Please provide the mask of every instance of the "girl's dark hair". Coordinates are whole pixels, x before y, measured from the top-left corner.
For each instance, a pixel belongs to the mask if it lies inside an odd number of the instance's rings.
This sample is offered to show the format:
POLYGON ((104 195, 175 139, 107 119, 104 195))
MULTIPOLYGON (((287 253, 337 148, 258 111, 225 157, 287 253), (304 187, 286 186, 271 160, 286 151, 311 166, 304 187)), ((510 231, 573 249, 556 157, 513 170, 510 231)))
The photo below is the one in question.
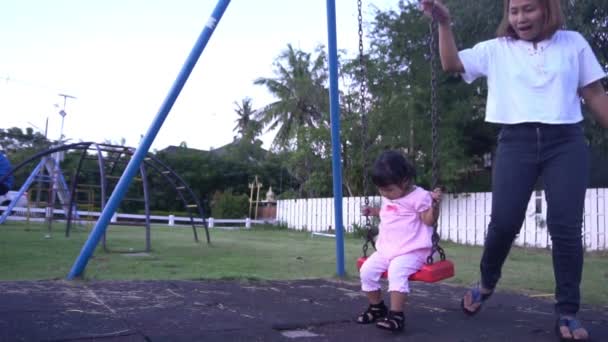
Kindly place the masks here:
POLYGON ((415 168, 409 163, 402 153, 392 150, 387 150, 382 153, 375 162, 371 171, 371 179, 375 186, 379 187, 383 187, 391 185, 398 185, 405 181, 414 179, 416 176, 415 168))
MULTIPOLYGON (((538 0, 540 5, 544 11, 545 18, 543 29, 540 38, 542 39, 546 39, 552 36, 558 30, 564 26, 564 17, 559 0, 538 0)), ((496 33, 497 37, 509 37, 513 39, 519 39, 518 35, 510 25, 509 20, 510 0, 503 0, 503 15, 501 23, 499 25, 496 33)))

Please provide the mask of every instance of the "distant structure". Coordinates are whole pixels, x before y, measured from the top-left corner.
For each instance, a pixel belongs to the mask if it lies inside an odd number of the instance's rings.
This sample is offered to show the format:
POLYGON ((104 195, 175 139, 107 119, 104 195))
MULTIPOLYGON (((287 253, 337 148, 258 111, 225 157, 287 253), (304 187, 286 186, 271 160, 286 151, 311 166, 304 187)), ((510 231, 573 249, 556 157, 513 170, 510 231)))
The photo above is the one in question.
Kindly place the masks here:
POLYGON ((272 190, 272 187, 269 187, 268 191, 266 192, 266 196, 265 200, 260 201, 257 216, 258 219, 276 219, 276 204, 277 206, 276 196, 272 190))
MULTIPOLYGON (((18 194, 0 217, 0 225, 4 222, 13 210, 18 200, 36 182, 36 186, 30 194, 36 193, 35 203, 45 203, 47 210, 45 216, 51 223, 58 213, 53 210, 59 201, 59 214, 63 214, 67 222, 66 226, 65 235, 69 236, 72 222, 74 218, 79 219, 76 205, 87 207, 91 212, 93 207, 103 209, 119 178, 135 151, 133 147, 87 142, 61 145, 36 154, 32 156, 13 168, 10 173, 12 174, 38 160, 37 164, 19 190, 18 194), (66 151, 81 151, 76 169, 70 181, 66 181, 60 165, 66 151), (78 184, 84 172, 95 172, 95 179, 99 179, 99 184, 78 184), (91 166, 84 160, 93 160, 97 163, 93 170, 86 170, 85 164, 91 166)), ((201 204, 198 198, 191 189, 179 175, 164 163, 152 154, 148 154, 140 166, 140 180, 143 191, 143 198, 133 199, 126 198, 122 200, 134 200, 143 202, 146 218, 144 224, 146 228, 146 251, 151 251, 149 193, 151 189, 148 183, 147 172, 152 171, 158 173, 163 178, 174 188, 179 198, 183 203, 185 211, 189 214, 195 241, 199 241, 194 217, 200 218, 205 230, 207 242, 210 243, 209 233, 201 204)), ((106 250, 106 240, 104 236, 103 245, 106 250)), ((130 222, 115 222, 122 225, 130 222)))

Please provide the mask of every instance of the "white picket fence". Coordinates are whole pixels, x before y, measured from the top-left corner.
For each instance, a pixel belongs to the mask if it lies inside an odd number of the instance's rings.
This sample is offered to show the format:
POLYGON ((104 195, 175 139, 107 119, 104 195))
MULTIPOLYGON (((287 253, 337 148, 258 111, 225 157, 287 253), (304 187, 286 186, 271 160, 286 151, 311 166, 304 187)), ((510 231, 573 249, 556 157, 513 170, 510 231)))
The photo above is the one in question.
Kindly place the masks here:
MULTIPOLYGON (((491 199, 491 193, 474 193, 446 194, 442 202, 442 208, 437 229, 442 239, 461 244, 476 245, 482 245, 485 238, 490 217, 491 199)), ((279 200, 277 204, 277 221, 291 229, 315 232, 324 232, 334 229, 335 225, 333 198, 279 200)), ((608 189, 588 189, 586 194, 583 227, 583 236, 585 249, 589 251, 608 250, 608 189)), ((551 248, 551 242, 546 225, 546 204, 543 191, 538 191, 531 196, 522 228, 515 242, 516 245, 526 247, 551 248)), ((355 225, 364 226, 364 219, 361 215, 360 209, 363 205, 364 197, 349 197, 342 200, 343 212, 343 223, 347 232, 352 232, 355 225)), ((371 197, 369 202, 380 203, 380 197, 371 197)))
MULTIPOLYGON (((256 220, 248 218, 238 219, 219 219, 210 217, 206 219, 209 228, 222 228, 226 229, 249 228, 253 225, 265 225, 270 224, 274 225, 277 222, 273 219, 270 220, 266 219, 256 220)), ((48 208, 13 207, 11 214, 7 218, 8 221, 21 221, 44 222, 50 217, 51 213, 48 208)), ((171 227, 178 226, 191 226, 191 217, 176 216, 171 214, 166 216, 160 215, 150 215, 149 217, 151 224, 158 224, 167 225, 171 227)), ((140 214, 114 213, 111 219, 111 223, 121 224, 126 222, 144 224, 146 219, 146 215, 140 214)), ((101 214, 100 212, 77 210, 80 219, 73 219, 82 224, 95 222, 101 214)), ((65 222, 66 218, 66 211, 58 208, 53 210, 53 221, 65 222)), ((193 217, 192 220, 196 225, 203 225, 201 217, 193 217)), ((2 213, 8 208, 5 206, 0 206, 0 213, 2 213)))

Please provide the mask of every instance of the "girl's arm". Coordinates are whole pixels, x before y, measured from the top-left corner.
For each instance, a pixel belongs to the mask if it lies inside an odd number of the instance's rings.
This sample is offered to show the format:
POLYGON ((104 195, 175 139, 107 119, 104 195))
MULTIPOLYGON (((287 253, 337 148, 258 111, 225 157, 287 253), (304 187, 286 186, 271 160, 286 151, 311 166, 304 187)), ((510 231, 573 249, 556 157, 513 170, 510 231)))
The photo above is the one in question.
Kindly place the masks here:
POLYGON ((421 213, 421 221, 428 226, 434 226, 437 222, 439 215, 440 210, 439 205, 438 205, 434 202, 433 201, 433 205, 427 210, 421 213))
POLYGON ((374 207, 363 207, 361 210, 362 217, 363 216, 379 216, 380 210, 380 208, 374 207))
POLYGON ((442 4, 439 0, 421 0, 422 9, 426 16, 436 19, 438 23, 439 49, 440 57, 443 70, 447 72, 462 73, 465 71, 462 63, 459 57, 455 41, 450 22, 450 13, 446 6, 442 4))
POLYGON ((442 191, 440 188, 436 188, 431 194, 432 200, 432 204, 430 208, 425 211, 421 213, 421 219, 423 223, 429 226, 434 226, 437 222, 439 216, 442 191))
POLYGON ((608 96, 601 83, 602 82, 598 80, 580 89, 580 93, 586 103, 594 113, 597 120, 600 125, 605 128, 608 128, 608 96))

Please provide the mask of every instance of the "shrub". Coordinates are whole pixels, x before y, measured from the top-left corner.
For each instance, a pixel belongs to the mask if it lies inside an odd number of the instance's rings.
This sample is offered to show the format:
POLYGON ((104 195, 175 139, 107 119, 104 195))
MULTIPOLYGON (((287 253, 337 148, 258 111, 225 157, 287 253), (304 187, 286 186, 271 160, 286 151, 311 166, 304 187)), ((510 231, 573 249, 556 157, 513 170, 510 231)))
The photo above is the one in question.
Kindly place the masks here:
POLYGON ((297 192, 295 190, 289 189, 290 190, 286 190, 278 195, 277 198, 277 199, 282 200, 291 199, 295 199, 299 198, 299 196, 297 192))
POLYGON ((229 189, 224 192, 217 192, 214 194, 211 206, 211 211, 212 217, 220 219, 230 219, 248 217, 249 202, 249 198, 244 194, 237 195, 232 193, 232 189, 229 189))

